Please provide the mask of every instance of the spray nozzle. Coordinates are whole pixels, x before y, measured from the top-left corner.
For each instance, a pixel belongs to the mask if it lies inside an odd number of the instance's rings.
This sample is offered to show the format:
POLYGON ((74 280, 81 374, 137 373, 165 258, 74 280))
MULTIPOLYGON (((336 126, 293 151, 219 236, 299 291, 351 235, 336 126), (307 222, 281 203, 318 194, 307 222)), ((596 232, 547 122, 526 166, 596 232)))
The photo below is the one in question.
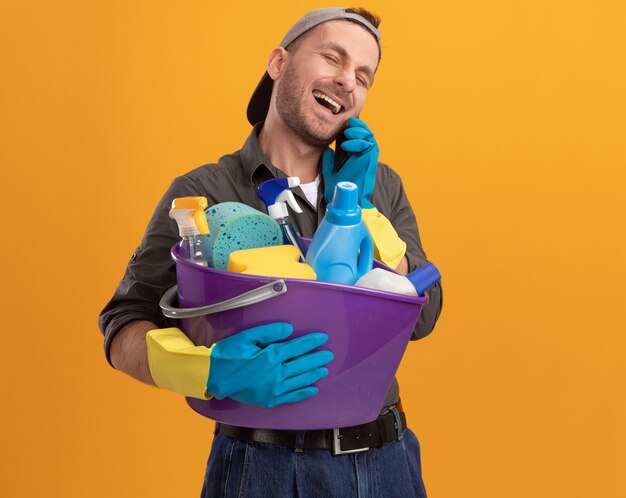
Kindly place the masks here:
POLYGON ((176 221, 179 227, 179 233, 181 237, 185 236, 201 234, 209 234, 209 228, 204 210, 208 207, 208 202, 206 198, 198 196, 199 197, 181 197, 173 200, 169 216, 176 221))
POLYGON ((298 177, 282 177, 272 179, 261 183, 257 190, 257 195, 265 204, 268 210, 268 214, 274 219, 288 217, 287 203, 297 213, 303 212, 297 203, 293 194, 289 189, 300 185, 300 181, 298 177))

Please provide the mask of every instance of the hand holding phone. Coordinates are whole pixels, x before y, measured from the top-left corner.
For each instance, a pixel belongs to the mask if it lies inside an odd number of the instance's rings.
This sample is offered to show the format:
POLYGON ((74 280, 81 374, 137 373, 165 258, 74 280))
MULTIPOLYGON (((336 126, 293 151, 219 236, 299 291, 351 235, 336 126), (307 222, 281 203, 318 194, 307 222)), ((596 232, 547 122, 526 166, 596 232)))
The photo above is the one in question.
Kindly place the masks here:
POLYGON ((325 185, 324 195, 327 203, 331 203, 335 185, 340 181, 349 181, 355 183, 359 190, 359 204, 365 209, 373 207, 370 201, 371 194, 373 193, 379 154, 379 149, 373 134, 364 122, 357 118, 349 118, 347 128, 343 129, 337 138, 335 151, 328 149, 323 153, 322 169, 325 185))

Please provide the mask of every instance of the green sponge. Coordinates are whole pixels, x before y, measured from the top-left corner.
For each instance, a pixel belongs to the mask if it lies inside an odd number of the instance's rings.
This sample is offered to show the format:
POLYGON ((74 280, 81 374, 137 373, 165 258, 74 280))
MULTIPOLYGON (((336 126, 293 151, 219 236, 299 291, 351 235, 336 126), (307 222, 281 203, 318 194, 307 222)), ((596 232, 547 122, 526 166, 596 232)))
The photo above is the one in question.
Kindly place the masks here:
POLYGON ((209 237, 203 237, 206 257, 209 266, 223 270, 227 269, 230 252, 254 248, 282 245, 283 241, 282 232, 277 222, 269 216, 247 205, 236 202, 223 202, 210 207, 205 210, 210 232, 209 237))

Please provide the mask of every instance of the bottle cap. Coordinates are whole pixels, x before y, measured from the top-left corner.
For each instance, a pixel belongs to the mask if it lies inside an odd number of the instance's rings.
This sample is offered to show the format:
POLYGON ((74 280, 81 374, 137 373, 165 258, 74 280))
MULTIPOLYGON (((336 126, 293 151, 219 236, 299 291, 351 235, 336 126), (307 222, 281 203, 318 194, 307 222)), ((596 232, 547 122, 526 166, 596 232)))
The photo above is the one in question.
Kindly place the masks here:
POLYGON ((333 199, 330 205, 328 205, 326 214, 328 221, 336 225, 340 225, 345 226, 358 224, 361 220, 361 209, 358 204, 358 189, 357 185, 351 182, 344 181, 336 183, 333 199))
POLYGON ((414 286, 418 296, 421 296, 436 283, 441 279, 441 275, 439 271, 433 263, 427 263, 426 265, 408 274, 406 277, 414 286))

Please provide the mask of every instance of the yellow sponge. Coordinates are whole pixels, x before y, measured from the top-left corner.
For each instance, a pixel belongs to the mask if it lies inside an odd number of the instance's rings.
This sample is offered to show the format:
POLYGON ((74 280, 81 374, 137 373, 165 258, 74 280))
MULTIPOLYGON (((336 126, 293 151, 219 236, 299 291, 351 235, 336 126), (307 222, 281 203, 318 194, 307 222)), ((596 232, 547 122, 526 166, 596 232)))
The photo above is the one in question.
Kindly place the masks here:
POLYGON ((295 246, 289 245, 280 245, 235 251, 230 254, 227 270, 232 272, 275 277, 307 279, 316 280, 316 273, 308 264, 299 262, 300 255, 298 250, 295 246))

